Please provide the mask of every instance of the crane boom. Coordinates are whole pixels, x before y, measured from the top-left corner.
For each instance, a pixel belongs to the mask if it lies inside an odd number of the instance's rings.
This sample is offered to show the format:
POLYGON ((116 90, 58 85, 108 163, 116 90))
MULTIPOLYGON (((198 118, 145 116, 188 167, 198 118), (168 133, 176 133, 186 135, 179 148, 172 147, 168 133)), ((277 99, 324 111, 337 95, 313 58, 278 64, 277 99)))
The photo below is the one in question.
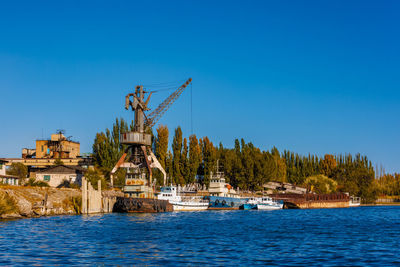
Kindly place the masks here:
POLYGON ((182 93, 191 82, 193 78, 189 78, 184 84, 175 91, 166 99, 152 112, 147 116, 146 121, 145 123, 146 127, 151 128, 156 124, 161 117, 169 108, 182 93))

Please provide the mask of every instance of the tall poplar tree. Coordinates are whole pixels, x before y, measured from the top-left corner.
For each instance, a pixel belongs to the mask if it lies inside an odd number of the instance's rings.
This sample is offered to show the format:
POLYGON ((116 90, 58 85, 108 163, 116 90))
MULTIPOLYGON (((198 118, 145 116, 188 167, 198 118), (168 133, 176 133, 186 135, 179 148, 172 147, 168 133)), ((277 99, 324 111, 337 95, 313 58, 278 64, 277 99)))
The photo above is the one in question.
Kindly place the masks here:
POLYGON ((174 134, 172 146, 173 156, 173 180, 176 184, 180 184, 182 185, 184 184, 184 180, 182 175, 181 164, 182 144, 182 131, 180 127, 178 126, 175 130, 175 134, 174 134))
POLYGON ((128 125, 122 117, 119 121, 118 117, 115 122, 111 131, 107 128, 104 132, 97 133, 92 147, 93 149, 93 157, 95 165, 100 168, 105 175, 109 176, 110 172, 124 152, 127 146, 120 144, 120 135, 123 133, 128 131, 128 125))
POLYGON ((190 171, 189 168, 188 149, 187 139, 185 137, 183 140, 183 148, 181 156, 181 173, 184 179, 185 183, 185 184, 189 183, 189 175, 190 171))
POLYGON ((201 150, 196 135, 192 134, 189 138, 189 158, 188 162, 189 168, 189 173, 187 179, 187 183, 191 183, 195 182, 195 180, 201 161, 201 150))
POLYGON ((208 138, 209 137, 203 137, 201 142, 201 146, 204 170, 204 177, 202 183, 208 186, 210 181, 211 172, 215 172, 216 163, 217 157, 217 151, 213 144, 208 138))
POLYGON ((168 127, 163 125, 159 125, 156 130, 157 130, 157 135, 155 145, 155 154, 158 160, 164 169, 166 168, 166 159, 168 151, 168 144, 169 132, 168 127))

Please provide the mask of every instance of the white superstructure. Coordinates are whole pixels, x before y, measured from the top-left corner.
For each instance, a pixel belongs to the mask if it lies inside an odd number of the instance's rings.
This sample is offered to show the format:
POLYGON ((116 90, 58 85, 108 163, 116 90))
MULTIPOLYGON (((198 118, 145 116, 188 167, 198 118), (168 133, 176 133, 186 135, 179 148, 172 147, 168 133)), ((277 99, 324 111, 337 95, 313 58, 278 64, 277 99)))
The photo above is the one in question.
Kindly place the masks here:
POLYGON ((257 202, 257 209, 260 210, 273 210, 282 209, 283 207, 283 202, 278 201, 274 200, 270 197, 261 197, 263 198, 259 198, 257 202))
POLYGON ((349 203, 349 207, 356 207, 360 206, 361 202, 361 201, 360 197, 355 197, 351 196, 350 199, 349 203))
POLYGON ((174 211, 192 211, 205 210, 207 209, 209 204, 208 201, 204 201, 202 197, 190 197, 180 196, 178 192, 177 187, 172 185, 170 186, 163 187, 162 186, 161 191, 158 195, 158 199, 163 200, 168 200, 173 206, 174 211))
POLYGON ((239 194, 234 190, 232 186, 227 183, 226 182, 224 176, 222 172, 217 172, 214 176, 212 172, 209 186, 209 192, 210 196, 229 197, 238 197, 239 194))

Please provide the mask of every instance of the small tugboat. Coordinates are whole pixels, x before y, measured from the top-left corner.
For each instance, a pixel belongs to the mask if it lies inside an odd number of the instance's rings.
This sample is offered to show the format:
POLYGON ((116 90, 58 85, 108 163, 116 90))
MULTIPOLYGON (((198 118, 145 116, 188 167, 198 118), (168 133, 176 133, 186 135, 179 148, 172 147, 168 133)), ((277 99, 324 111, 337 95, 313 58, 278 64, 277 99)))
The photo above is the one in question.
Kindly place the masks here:
POLYGON ((246 198, 240 198, 239 195, 233 188, 230 184, 226 183, 223 172, 216 171, 216 174, 211 173, 211 178, 209 188, 209 196, 205 197, 205 199, 209 200, 209 210, 225 210, 238 209, 244 204, 245 204, 248 199, 246 198))
POLYGON ((205 200, 204 201, 202 197, 190 197, 180 196, 178 192, 177 187, 172 185, 165 187, 161 187, 161 191, 158 195, 157 199, 161 200, 165 200, 169 201, 169 203, 173 205, 173 210, 176 211, 194 211, 207 210, 208 206, 209 206, 209 202, 205 200))
POLYGON ((283 201, 279 200, 273 200, 273 199, 269 197, 265 197, 259 198, 252 197, 247 200, 244 204, 240 206, 240 209, 247 210, 255 209, 260 210, 269 210, 282 209, 284 204, 283 201))
POLYGON ((282 209, 284 204, 282 200, 274 200, 270 197, 262 197, 258 203, 256 204, 258 210, 273 210, 282 209))
POLYGON ((240 206, 240 209, 244 210, 248 210, 257 209, 257 204, 259 201, 259 199, 257 198, 251 197, 253 198, 249 198, 244 204, 240 206))
POLYGON ((358 197, 351 196, 349 202, 349 207, 357 207, 361 205, 361 199, 362 198, 358 197))

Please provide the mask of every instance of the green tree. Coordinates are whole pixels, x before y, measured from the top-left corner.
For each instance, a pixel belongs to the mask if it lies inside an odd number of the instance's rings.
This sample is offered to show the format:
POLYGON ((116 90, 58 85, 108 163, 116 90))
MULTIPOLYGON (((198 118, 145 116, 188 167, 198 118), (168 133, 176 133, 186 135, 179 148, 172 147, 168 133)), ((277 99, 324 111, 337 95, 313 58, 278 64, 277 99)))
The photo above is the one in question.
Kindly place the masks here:
POLYGON ((167 174, 167 184, 169 184, 173 182, 173 156, 171 152, 172 151, 168 151, 167 153, 166 162, 166 166, 165 170, 167 174))
MULTIPOLYGON (((168 143, 169 131, 167 127, 168 126, 159 125, 156 130, 157 130, 157 135, 155 139, 154 151, 155 155, 163 168, 166 170, 166 159, 168 151, 168 143)), ((158 169, 154 169, 153 172, 153 176, 157 181, 158 186, 163 184, 163 175, 158 169)))
POLYGON ((201 150, 196 135, 191 135, 189 138, 189 161, 188 163, 189 167, 189 171, 188 175, 187 180, 188 183, 192 183, 196 181, 195 180, 201 161, 201 150))
POLYGON ((120 144, 120 135, 128 131, 128 124, 122 119, 116 119, 116 120, 111 131, 107 128, 104 132, 97 133, 94 141, 93 148, 93 154, 92 154, 95 166, 101 170, 101 171, 108 179, 111 171, 124 152, 126 148, 126 146, 120 144))
POLYGON ((173 154, 173 181, 177 184, 183 185, 184 184, 184 180, 182 174, 181 162, 182 146, 182 131, 180 127, 178 126, 175 130, 175 134, 173 138, 172 148, 173 154))
POLYGON ((183 148, 181 156, 181 167, 180 165, 182 175, 184 179, 185 184, 190 183, 189 179, 190 171, 189 161, 188 154, 188 147, 187 140, 185 137, 183 140, 183 148))
POLYGON ((333 155, 327 154, 326 154, 320 164, 320 169, 323 174, 329 177, 332 177, 335 170, 337 166, 337 163, 333 155))
POLYGON ((213 144, 208 138, 209 137, 202 137, 204 138, 200 139, 200 144, 202 153, 203 163, 202 161, 203 167, 203 179, 202 183, 208 186, 210 181, 211 173, 211 172, 216 171, 215 169, 216 165, 217 157, 216 149, 213 144))
POLYGON ((168 151, 168 144, 169 132, 168 127, 163 125, 159 125, 157 128, 157 133, 155 149, 155 155, 162 166, 165 170, 166 164, 166 159, 168 151))
POLYGON ((336 192, 337 186, 337 182, 332 179, 331 179, 324 175, 314 175, 316 176, 311 176, 306 179, 305 184, 313 191, 319 194, 327 194, 331 193, 336 192))
POLYGON ((19 177, 22 181, 27 177, 28 173, 28 168, 22 163, 18 162, 16 163, 12 163, 10 167, 6 170, 7 174, 10 175, 19 177))
POLYGON ((94 189, 98 190, 98 180, 102 181, 101 182, 101 187, 102 189, 106 189, 107 185, 106 186, 106 181, 100 169, 95 167, 95 168, 87 170, 84 175, 89 182, 90 182, 94 189))
POLYGON ((55 166, 64 165, 64 163, 60 158, 56 158, 54 162, 54 164, 55 166))

